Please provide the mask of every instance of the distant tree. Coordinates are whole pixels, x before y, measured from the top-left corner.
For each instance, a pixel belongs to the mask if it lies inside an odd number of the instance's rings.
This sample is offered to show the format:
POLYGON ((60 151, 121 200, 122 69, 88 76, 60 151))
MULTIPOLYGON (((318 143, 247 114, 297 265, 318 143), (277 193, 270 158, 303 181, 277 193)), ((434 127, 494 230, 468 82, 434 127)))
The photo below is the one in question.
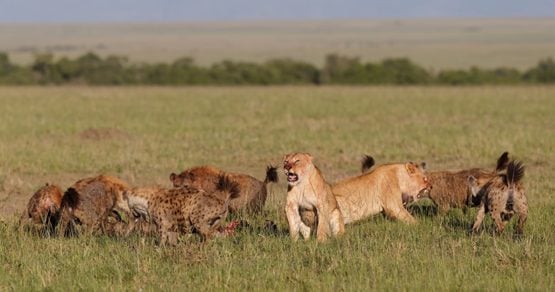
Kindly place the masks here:
POLYGON ((183 57, 173 62, 169 68, 169 80, 168 80, 170 84, 206 84, 211 83, 206 69, 199 67, 195 64, 193 59, 189 57, 183 57))
POLYGON ((296 61, 289 59, 275 59, 266 62, 263 66, 271 73, 272 79, 272 84, 317 84, 319 81, 319 70, 314 66, 308 63, 296 61))
POLYGON ((555 63, 552 58, 548 58, 543 60, 540 60, 536 67, 531 69, 525 73, 524 78, 525 80, 530 81, 542 83, 555 83, 555 63))
POLYGON ((9 74, 13 69, 14 67, 10 62, 9 58, 7 54, 3 52, 0 52, 0 76, 4 76, 9 74))
POLYGON ((57 84, 62 83, 63 79, 59 70, 54 61, 54 58, 52 54, 47 53, 45 54, 39 54, 35 55, 35 59, 31 67, 32 71, 36 74, 39 84, 57 84))
POLYGON ((365 68, 360 62, 359 58, 348 57, 335 54, 331 54, 326 56, 325 64, 320 75, 320 82, 324 84, 326 83, 335 84, 362 84, 367 83, 368 80, 365 68))
POLYGON ((432 79, 430 74, 423 68, 415 64, 406 58, 398 58, 394 59, 387 59, 381 62, 382 70, 382 74, 384 74, 384 78, 386 83, 395 84, 424 84, 429 83, 432 79))

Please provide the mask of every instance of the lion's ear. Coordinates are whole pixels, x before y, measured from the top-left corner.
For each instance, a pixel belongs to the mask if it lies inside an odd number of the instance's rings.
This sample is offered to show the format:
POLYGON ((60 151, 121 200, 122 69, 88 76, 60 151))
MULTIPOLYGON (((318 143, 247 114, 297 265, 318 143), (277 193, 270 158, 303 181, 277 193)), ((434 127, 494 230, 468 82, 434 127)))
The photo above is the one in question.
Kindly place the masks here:
POLYGON ((311 154, 307 153, 308 159, 309 157, 310 162, 312 162, 314 158, 313 157, 311 154))
POLYGON ((426 162, 422 162, 420 163, 420 167, 422 170, 426 170, 427 164, 426 166, 426 162))
POLYGON ((407 171, 410 174, 408 175, 412 175, 415 174, 417 170, 415 169, 417 168, 415 164, 411 162, 409 162, 405 164, 405 167, 407 171))

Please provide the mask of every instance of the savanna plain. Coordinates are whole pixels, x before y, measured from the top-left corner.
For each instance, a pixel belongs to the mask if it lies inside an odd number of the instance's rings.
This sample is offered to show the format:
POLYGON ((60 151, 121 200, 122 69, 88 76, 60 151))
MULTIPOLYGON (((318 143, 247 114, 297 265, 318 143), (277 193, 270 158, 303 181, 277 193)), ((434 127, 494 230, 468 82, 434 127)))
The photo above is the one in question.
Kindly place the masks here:
POLYGON ((555 87, 545 86, 507 87, 195 87, 189 88, 125 87, 0 87, 0 290, 185 290, 368 290, 520 290, 553 291, 555 287, 555 181, 555 87), (505 150, 526 164, 525 184, 531 207, 523 238, 513 238, 513 224, 500 236, 493 236, 493 225, 488 217, 483 232, 473 235, 468 232, 477 211, 452 210, 445 216, 436 215, 431 203, 424 200, 409 207, 420 223, 410 226, 377 216, 354 225, 347 225, 345 236, 322 244, 315 240, 291 242, 283 209, 286 195, 285 178, 280 174, 281 182, 270 187, 264 214, 243 217, 252 227, 242 229, 234 236, 201 243, 197 237, 184 237, 176 247, 158 247, 155 238, 132 235, 126 238, 84 236, 76 238, 44 237, 17 231, 17 217, 34 191, 46 182, 57 183, 64 189, 80 178, 105 173, 118 176, 137 186, 158 184, 170 187, 169 174, 196 165, 211 164, 230 171, 248 173, 262 180, 267 164, 281 166, 282 155, 295 151, 311 152, 328 182, 358 174, 361 155, 370 154, 379 162, 426 161, 430 170, 457 169, 479 166, 493 168, 497 157, 505 150), (263 228, 265 219, 277 222, 278 232, 271 232, 263 228))

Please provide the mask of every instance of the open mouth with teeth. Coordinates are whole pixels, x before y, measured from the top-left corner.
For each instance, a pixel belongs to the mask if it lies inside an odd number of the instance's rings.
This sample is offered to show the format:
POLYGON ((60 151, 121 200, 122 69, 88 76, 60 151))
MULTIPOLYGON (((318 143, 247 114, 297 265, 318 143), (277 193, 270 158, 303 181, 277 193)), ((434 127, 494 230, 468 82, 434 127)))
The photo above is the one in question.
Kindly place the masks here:
POLYGON ((418 200, 419 199, 429 197, 431 187, 430 189, 430 187, 422 189, 417 195, 418 200))
POLYGON ((298 175, 292 172, 288 172, 287 175, 287 181, 291 183, 293 182, 297 182, 298 180, 298 175))

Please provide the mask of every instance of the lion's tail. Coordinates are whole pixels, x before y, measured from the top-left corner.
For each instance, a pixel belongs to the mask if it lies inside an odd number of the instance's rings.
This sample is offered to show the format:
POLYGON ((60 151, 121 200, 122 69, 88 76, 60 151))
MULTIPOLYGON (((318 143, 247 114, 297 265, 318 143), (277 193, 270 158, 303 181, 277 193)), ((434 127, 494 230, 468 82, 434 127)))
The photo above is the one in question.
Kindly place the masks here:
POLYGON ((361 161, 361 173, 365 173, 369 171, 375 164, 375 161, 373 157, 368 155, 364 155, 361 161))

